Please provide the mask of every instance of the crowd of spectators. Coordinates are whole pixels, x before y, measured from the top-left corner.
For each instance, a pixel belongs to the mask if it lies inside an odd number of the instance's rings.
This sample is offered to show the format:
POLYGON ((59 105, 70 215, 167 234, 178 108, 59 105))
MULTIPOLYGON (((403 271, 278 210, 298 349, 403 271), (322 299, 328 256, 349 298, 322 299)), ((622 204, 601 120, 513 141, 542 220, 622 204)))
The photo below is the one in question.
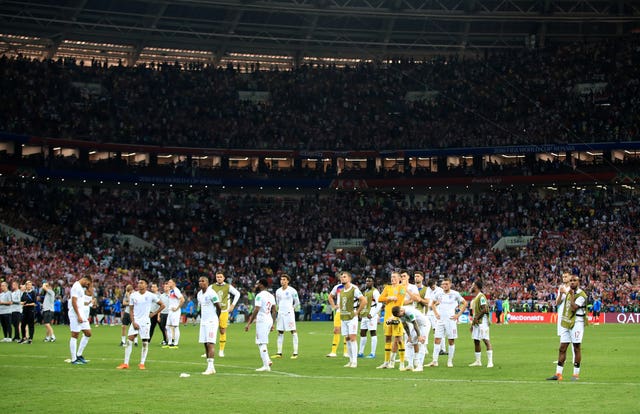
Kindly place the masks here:
POLYGON ((0 131, 58 138, 86 139, 98 142, 225 148, 326 150, 379 150, 417 148, 438 148, 587 142, 617 142, 637 139, 640 128, 640 119, 634 108, 640 107, 640 43, 637 34, 624 38, 547 50, 500 52, 472 58, 442 57, 423 62, 404 60, 391 63, 365 63, 346 68, 301 66, 289 71, 258 71, 244 73, 236 68, 212 68, 201 65, 189 68, 171 65, 148 67, 105 66, 101 64, 78 65, 73 59, 39 61, 19 58, 0 58, 0 131), (241 91, 268 93, 268 99, 241 100, 241 91), (421 92, 424 99, 407 99, 408 92, 421 92))
POLYGON ((97 281, 99 297, 116 301, 125 287, 142 275, 156 282, 172 278, 190 295, 197 287, 197 276, 222 270, 233 284, 243 292, 244 301, 257 279, 265 276, 277 283, 280 272, 290 274, 305 306, 319 304, 335 282, 337 270, 353 270, 359 283, 370 274, 380 286, 387 282, 392 269, 422 270, 430 277, 451 276, 455 288, 467 294, 473 281, 481 278, 490 299, 509 298, 513 309, 553 310, 556 290, 562 271, 578 272, 591 296, 601 298, 607 310, 638 311, 640 243, 637 198, 621 189, 505 190, 475 194, 436 194, 416 197, 398 193, 359 193, 309 194, 293 196, 222 194, 191 190, 124 189, 86 189, 36 183, 6 183, 0 195, 0 215, 5 223, 36 238, 34 242, 5 235, 0 243, 0 271, 5 279, 32 280, 39 286, 44 280, 56 283, 63 298, 72 283, 82 274, 91 273, 97 281), (503 250, 491 249, 503 235, 535 236, 526 247, 503 250), (364 239, 364 250, 327 251, 327 244, 335 238, 364 239), (116 237, 122 234, 132 234, 152 244, 154 248, 136 249, 116 237))

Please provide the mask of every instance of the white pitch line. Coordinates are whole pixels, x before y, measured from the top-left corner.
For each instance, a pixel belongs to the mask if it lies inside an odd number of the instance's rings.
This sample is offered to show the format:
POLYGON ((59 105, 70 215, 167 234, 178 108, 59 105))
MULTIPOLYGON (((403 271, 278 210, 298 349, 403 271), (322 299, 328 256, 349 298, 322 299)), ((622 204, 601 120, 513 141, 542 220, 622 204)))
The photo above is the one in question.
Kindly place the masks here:
MULTIPOLYGON (((256 377, 263 377, 270 374, 276 374, 283 376, 299 379, 320 380, 334 381, 339 380, 357 380, 389 382, 395 382, 399 381, 410 382, 440 383, 491 384, 503 384, 532 385, 545 383, 550 384, 558 383, 543 380, 498 380, 476 379, 448 379, 416 377, 395 378, 387 377, 343 376, 305 375, 272 370, 270 373, 223 373, 218 372, 215 376, 256 377)), ((579 381, 574 383, 569 381, 564 381, 579 386, 594 385, 598 386, 609 385, 618 385, 636 387, 640 386, 640 382, 607 382, 579 381)), ((10 365, 2 364, 0 368, 60 369, 60 366, 44 366, 10 365)), ((112 371, 112 369, 104 368, 96 368, 84 365, 77 368, 68 368, 86 371, 98 371, 103 372, 112 371)), ((177 371, 148 369, 144 372, 168 374, 177 374, 177 371)), ((201 363, 194 363, 174 361, 156 361, 162 363, 172 363, 184 365, 204 365, 201 363)), ((252 368, 228 365, 218 365, 217 363, 216 367, 224 367, 247 370, 255 370, 252 368)), ((107 358, 103 358, 102 361, 111 360, 119 361, 122 359, 107 358)), ((134 367, 130 371, 139 371, 134 367)))

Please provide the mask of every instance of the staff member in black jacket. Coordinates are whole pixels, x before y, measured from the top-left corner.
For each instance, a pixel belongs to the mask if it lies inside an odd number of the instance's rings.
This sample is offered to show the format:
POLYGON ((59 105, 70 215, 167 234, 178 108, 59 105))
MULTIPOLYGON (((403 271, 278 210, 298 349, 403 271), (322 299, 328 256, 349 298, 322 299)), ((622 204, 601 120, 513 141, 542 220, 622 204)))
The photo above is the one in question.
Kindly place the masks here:
POLYGON ((31 281, 27 281, 25 285, 25 291, 23 292, 21 300, 23 308, 23 317, 21 329, 22 339, 21 343, 31 344, 34 336, 35 318, 36 305, 37 295, 33 288, 33 285, 31 281), (27 337, 26 329, 28 327, 29 331, 27 337))

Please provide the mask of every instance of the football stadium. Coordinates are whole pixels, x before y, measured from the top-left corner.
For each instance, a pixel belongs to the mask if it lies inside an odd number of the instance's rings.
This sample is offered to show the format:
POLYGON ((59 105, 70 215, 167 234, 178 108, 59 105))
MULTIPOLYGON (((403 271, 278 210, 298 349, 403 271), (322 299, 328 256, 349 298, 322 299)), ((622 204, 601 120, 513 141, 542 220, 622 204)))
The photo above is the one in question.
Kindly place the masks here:
POLYGON ((510 413, 639 413, 640 251, 640 4, 634 0, 205 0, 8 0, 0 2, 0 323, 0 365, 6 413, 188 413, 379 412, 510 413))

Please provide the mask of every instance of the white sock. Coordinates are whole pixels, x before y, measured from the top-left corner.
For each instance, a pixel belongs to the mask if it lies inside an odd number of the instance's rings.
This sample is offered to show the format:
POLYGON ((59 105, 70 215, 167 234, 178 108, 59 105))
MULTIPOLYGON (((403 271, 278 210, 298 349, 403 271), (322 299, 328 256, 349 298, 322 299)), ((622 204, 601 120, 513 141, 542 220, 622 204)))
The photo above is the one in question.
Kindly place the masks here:
POLYGON ((427 351, 427 349, 426 344, 421 344, 419 348, 418 357, 419 364, 416 366, 421 367, 425 364, 424 363, 425 358, 427 351))
POLYGON ((172 344, 173 342, 173 337, 171 333, 171 327, 167 326, 166 329, 166 335, 168 344, 172 344))
POLYGON ((438 358, 440 350, 441 344, 437 344, 437 342, 434 346, 432 357, 433 358, 432 361, 438 361, 438 358))
POLYGON ((488 363, 491 364, 493 363, 493 350, 487 350, 487 353, 488 363))
POLYGON ((77 338, 73 338, 72 336, 69 343, 71 355, 71 360, 74 361, 77 359, 77 338))
POLYGON ((121 336, 121 341, 122 343, 126 343, 126 336, 121 336))
POLYGON ((414 355, 415 354, 414 349, 412 344, 406 344, 405 355, 405 362, 406 360, 408 366, 412 366, 414 355))
POLYGON ((481 352, 475 352, 475 361, 477 362, 481 362, 481 352))
POLYGON ((298 345, 299 343, 298 336, 297 332, 292 334, 293 350, 293 354, 298 354, 298 345))
POLYGON ((80 341, 80 344, 77 351, 77 355, 82 356, 85 349, 89 341, 90 337, 85 336, 84 335, 80 341))
POLYGON ((371 339, 371 354, 376 354, 376 353, 378 338, 377 336, 372 336, 371 339))
POLYGON ((455 345, 449 345, 448 361, 453 362, 453 360, 455 352, 455 345))
POLYGON ((125 348, 125 352, 124 363, 128 365, 129 363, 130 357, 131 355, 133 342, 129 340, 127 340, 125 348))
POLYGON ((176 326, 175 329, 175 335, 174 333, 175 338, 174 345, 176 345, 176 347, 179 343, 180 335, 180 330, 179 326, 176 326))
POLYGON ((356 341, 355 340, 353 341, 349 341, 350 347, 350 359, 352 364, 357 364, 358 345, 356 341))
POLYGON ((140 363, 143 364, 145 363, 148 352, 148 347, 149 343, 145 341, 142 341, 141 358, 140 363))
POLYGON ((214 368, 214 358, 207 358, 207 370, 213 370, 214 368))
POLYGON ((282 354, 282 351, 284 339, 284 333, 282 334, 278 334, 277 341, 277 352, 278 354, 282 354))
POLYGON ((573 376, 574 376, 578 377, 580 373, 580 367, 575 367, 575 366, 574 364, 573 372, 573 376))
POLYGON ((366 346, 367 341, 367 337, 366 336, 364 337, 360 337, 359 348, 359 352, 357 353, 363 354, 366 346))
POLYGON ((269 357, 267 348, 266 344, 259 344, 258 346, 261 358, 263 363, 263 367, 268 367, 269 365, 269 357))
POLYGON ((562 375, 563 371, 563 366, 557 365, 556 372, 556 374, 562 375))

